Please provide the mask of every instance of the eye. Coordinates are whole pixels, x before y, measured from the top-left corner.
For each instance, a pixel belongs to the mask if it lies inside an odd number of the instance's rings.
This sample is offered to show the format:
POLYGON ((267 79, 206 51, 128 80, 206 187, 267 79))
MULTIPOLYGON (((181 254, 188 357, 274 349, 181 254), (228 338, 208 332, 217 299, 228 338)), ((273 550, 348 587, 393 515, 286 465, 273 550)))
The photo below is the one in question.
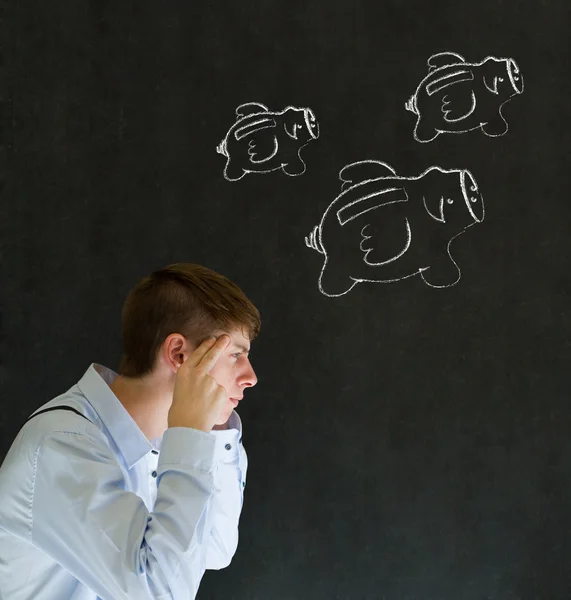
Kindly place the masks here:
POLYGON ((500 82, 503 82, 504 80, 501 76, 499 79, 500 82))
POLYGON ((448 204, 452 204, 453 203, 453 199, 449 198, 448 197, 447 202, 448 204))

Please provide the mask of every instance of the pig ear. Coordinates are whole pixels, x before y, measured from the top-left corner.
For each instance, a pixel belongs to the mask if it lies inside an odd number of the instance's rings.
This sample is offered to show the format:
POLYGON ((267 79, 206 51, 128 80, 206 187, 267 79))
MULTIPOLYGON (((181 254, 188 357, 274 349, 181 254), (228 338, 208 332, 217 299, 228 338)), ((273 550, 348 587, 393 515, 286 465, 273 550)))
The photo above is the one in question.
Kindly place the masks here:
POLYGON ((465 62, 464 57, 459 54, 452 52, 442 52, 431 56, 428 60, 427 63, 429 67, 429 71, 432 71, 438 68, 449 65, 461 63, 465 62))
POLYGON ((423 195, 423 201, 424 207, 428 214, 435 220, 441 223, 445 223, 445 209, 446 199, 443 194, 439 196, 434 194, 427 197, 423 195))
POLYGON ((269 108, 260 103, 254 102, 246 103, 241 105, 236 108, 236 113, 237 119, 242 118, 251 114, 269 112, 269 108))
POLYGON ((344 190, 353 185, 364 182, 369 180, 376 179, 383 177, 396 176, 394 169, 384 162, 373 160, 366 160, 349 164, 342 168, 339 174, 342 185, 341 189, 344 190))
POLYGON ((300 119, 304 119, 304 109, 298 108, 293 106, 289 106, 277 114, 282 116, 282 122, 289 123, 299 123, 300 119))

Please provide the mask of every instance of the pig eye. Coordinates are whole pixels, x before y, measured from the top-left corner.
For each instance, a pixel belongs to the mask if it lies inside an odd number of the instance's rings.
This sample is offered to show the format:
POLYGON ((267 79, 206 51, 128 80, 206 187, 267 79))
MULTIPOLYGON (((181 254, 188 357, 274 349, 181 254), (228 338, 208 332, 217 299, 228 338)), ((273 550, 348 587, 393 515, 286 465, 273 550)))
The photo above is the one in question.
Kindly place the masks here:
POLYGON ((470 190, 472 191, 476 191, 477 189, 477 185, 472 185, 474 186, 470 186, 470 190))
POLYGON ((505 81, 504 80, 504 79, 500 77, 499 80, 501 82, 505 81))
POLYGON ((475 197, 471 197, 470 200, 474 203, 475 203, 479 200, 475 197))
POLYGON ((447 202, 448 204, 452 204, 453 203, 453 199, 449 198, 448 197, 447 202))

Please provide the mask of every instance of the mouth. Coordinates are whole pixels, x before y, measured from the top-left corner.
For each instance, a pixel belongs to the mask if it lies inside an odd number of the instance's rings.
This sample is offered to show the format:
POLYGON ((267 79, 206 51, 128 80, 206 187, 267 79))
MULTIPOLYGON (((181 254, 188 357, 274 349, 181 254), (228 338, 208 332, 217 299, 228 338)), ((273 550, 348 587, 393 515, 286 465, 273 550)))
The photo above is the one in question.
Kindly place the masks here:
POLYGON ((229 399, 233 406, 236 407, 238 406, 238 404, 242 398, 241 397, 239 398, 231 398, 229 399))

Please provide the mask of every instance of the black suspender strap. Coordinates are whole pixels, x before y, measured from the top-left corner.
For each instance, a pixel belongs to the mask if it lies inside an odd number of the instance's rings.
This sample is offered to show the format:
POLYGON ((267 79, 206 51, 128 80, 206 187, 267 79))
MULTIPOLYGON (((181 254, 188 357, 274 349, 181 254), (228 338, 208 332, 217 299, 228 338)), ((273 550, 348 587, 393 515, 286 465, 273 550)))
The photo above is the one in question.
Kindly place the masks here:
POLYGON ((30 416, 25 422, 26 423, 31 419, 36 416, 45 412, 47 412, 55 410, 68 410, 73 412, 81 416, 87 420, 91 422, 87 417, 75 409, 71 407, 67 406, 55 406, 45 409, 41 410, 30 416))

